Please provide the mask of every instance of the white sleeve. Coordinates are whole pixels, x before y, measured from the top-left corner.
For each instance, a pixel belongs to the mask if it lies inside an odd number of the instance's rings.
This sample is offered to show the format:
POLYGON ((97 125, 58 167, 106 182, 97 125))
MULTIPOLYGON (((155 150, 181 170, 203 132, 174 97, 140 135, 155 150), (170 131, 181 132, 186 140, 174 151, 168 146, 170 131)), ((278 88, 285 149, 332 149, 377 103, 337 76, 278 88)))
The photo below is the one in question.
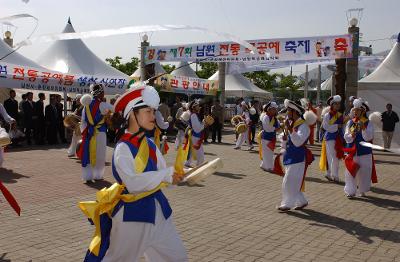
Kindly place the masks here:
POLYGON ((0 102, 0 114, 4 119, 7 123, 11 123, 12 121, 16 121, 10 116, 9 116, 4 107, 0 102))
POLYGON ((344 135, 344 138, 347 143, 353 143, 354 139, 350 131, 350 121, 348 121, 348 124, 347 122, 345 131, 344 135))
POLYGON ((80 129, 82 133, 83 132, 87 126, 86 119, 86 106, 84 106, 82 110, 81 121, 80 129))
POLYGON ((245 121, 247 125, 249 124, 251 120, 250 117, 249 112, 246 111, 244 114, 245 116, 245 121))
POLYGON ((164 159, 158 149, 156 153, 157 157, 157 171, 150 171, 138 174, 136 173, 135 168, 135 163, 133 157, 129 148, 126 144, 121 143, 116 146, 113 158, 116 169, 122 181, 130 193, 138 193, 151 190, 157 187, 161 182, 165 182, 172 183, 173 167, 167 167, 164 159))
POLYGON ((364 130, 362 130, 362 136, 365 141, 369 141, 373 140, 374 136, 374 129, 373 125, 370 120, 368 123, 368 124, 367 128, 364 130))
POLYGON ((99 106, 99 109, 102 115, 105 115, 107 111, 108 110, 112 112, 113 112, 113 107, 114 109, 113 105, 110 104, 106 102, 101 102, 99 106))
POLYGON ((308 126, 305 124, 301 124, 303 125, 300 125, 297 132, 293 131, 290 135, 291 136, 291 140, 296 147, 302 146, 306 141, 308 138, 310 134, 310 130, 308 126))
POLYGON ((194 132, 199 133, 204 130, 204 125, 201 121, 200 123, 198 116, 196 114, 192 114, 191 117, 191 121, 192 127, 194 131, 194 132))
POLYGON ((269 119, 268 115, 265 114, 261 120, 262 124, 263 130, 268 131, 269 119))
POLYGON ((160 111, 156 110, 155 112, 155 116, 157 125, 160 129, 165 130, 169 127, 169 123, 164 121, 164 119, 160 111))
POLYGON ((338 129, 338 125, 336 124, 330 125, 329 122, 330 119, 329 118, 330 114, 328 113, 326 113, 323 118, 322 122, 322 126, 327 132, 332 133, 336 132, 338 129))

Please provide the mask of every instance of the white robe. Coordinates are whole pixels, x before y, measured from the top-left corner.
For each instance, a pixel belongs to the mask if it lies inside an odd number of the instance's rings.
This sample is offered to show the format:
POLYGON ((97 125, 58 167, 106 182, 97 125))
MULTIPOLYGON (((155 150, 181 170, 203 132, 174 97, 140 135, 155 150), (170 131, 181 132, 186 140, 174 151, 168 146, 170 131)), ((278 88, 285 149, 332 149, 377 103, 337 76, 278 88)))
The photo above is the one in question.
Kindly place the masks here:
MULTIPOLYGON (((173 221, 172 216, 166 219, 163 214, 159 203, 156 199, 156 213, 155 224, 140 222, 123 222, 123 216, 124 208, 121 208, 112 219, 112 227, 110 235, 110 245, 103 260, 105 262, 136 262, 144 255, 147 261, 172 261, 188 261, 186 251, 181 239, 176 230, 173 221)), ((136 194, 154 189, 162 182, 172 183, 173 167, 166 167, 166 163, 161 153, 158 148, 156 149, 157 163, 157 171, 151 171, 137 174, 135 170, 134 161, 132 154, 128 146, 123 143, 119 143, 115 149, 114 156, 114 161, 115 167, 121 179, 130 193, 136 194)))
MULTIPOLYGON (((301 186, 303 179, 305 165, 305 161, 298 163, 289 165, 285 165, 285 174, 282 185, 282 196, 281 207, 293 208, 299 206, 307 204, 308 202, 304 195, 301 191, 301 186)), ((310 130, 307 124, 303 123, 298 128, 297 132, 294 131, 289 135, 293 143, 297 147, 302 146, 307 140, 310 134, 310 130)), ((286 143, 284 145, 286 148, 286 143)))
MULTIPOLYGON (((82 179, 85 181, 102 179, 104 175, 106 158, 107 144, 107 139, 106 132, 98 132, 96 139, 96 163, 93 168, 89 162, 86 167, 82 167, 82 179)), ((111 104, 104 102, 100 102, 99 108, 102 115, 106 114, 107 110, 113 110, 113 106, 111 104)), ((86 105, 82 111, 81 132, 83 132, 87 126, 85 119, 86 119, 86 105)))
MULTIPOLYGON (((357 187, 360 194, 361 193, 369 192, 371 185, 372 161, 372 154, 369 154, 360 156, 355 155, 353 160, 360 165, 360 167, 354 178, 346 168, 345 171, 345 183, 344 192, 348 195, 355 196, 357 192, 357 187)), ((362 131, 362 136, 365 141, 372 141, 374 134, 374 129, 373 125, 370 120, 366 129, 362 131)), ((354 140, 350 132, 350 122, 347 123, 344 138, 347 143, 352 143, 354 140)))
MULTIPOLYGON (((197 114, 191 114, 191 124, 193 131, 197 133, 201 133, 204 129, 204 123, 201 122, 198 117, 197 114)), ((202 143, 199 149, 194 149, 196 155, 197 161, 196 165, 198 166, 202 164, 204 161, 204 152, 203 145, 202 143)), ((192 145, 197 145, 198 142, 201 138, 196 137, 192 134, 191 141, 192 145)), ((185 165, 187 166, 191 166, 191 162, 194 156, 193 157, 193 153, 190 158, 186 161, 185 165)))
MULTIPOLYGON (((337 180, 339 179, 339 160, 336 155, 335 145, 336 141, 334 140, 328 140, 330 141, 326 141, 326 152, 328 168, 327 171, 327 176, 337 180)), ((338 131, 338 124, 332 124, 334 125, 329 124, 330 116, 329 112, 328 113, 324 115, 322 122, 322 127, 327 131, 325 132, 333 133, 338 131)))
MULTIPOLYGON (((274 152, 267 146, 270 141, 270 140, 261 139, 261 145, 258 145, 262 147, 262 160, 260 166, 262 168, 268 170, 272 170, 274 166, 273 160, 274 152)), ((275 127, 270 124, 270 119, 268 115, 264 114, 261 120, 263 129, 266 132, 273 132, 275 131, 275 127)))
MULTIPOLYGON (((11 124, 12 121, 16 121, 10 116, 9 116, 4 107, 0 102, 0 114, 3 118, 8 124, 11 124)), ((1 168, 4 161, 4 148, 0 146, 0 168, 1 168)))
POLYGON ((244 111, 243 114, 245 120, 246 128, 245 132, 241 133, 238 138, 236 142, 236 147, 234 148, 240 148, 245 141, 249 147, 251 147, 249 139, 249 126, 251 119, 250 121, 250 116, 248 111, 244 111))

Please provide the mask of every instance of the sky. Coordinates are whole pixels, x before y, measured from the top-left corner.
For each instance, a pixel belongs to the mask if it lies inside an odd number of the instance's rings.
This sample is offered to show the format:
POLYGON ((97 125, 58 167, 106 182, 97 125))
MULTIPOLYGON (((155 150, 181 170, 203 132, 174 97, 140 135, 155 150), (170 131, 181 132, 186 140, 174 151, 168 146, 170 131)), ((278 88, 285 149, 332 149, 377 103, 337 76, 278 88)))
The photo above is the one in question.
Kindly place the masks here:
MULTIPOLYGON (((112 29, 127 26, 163 24, 174 24, 198 26, 221 32, 229 33, 244 39, 251 39, 316 36, 347 33, 348 21, 346 15, 346 11, 351 8, 364 8, 359 26, 362 34, 362 40, 371 40, 388 38, 400 32, 398 21, 399 0, 338 0, 334 1, 322 0, 288 0, 284 1, 274 0, 204 0, 200 1, 188 0, 148 0, 144 1, 132 0, 70 0, 66 1, 58 0, 0 0, 0 17, 23 13, 27 13, 36 17, 40 22, 34 36, 62 32, 69 16, 76 31, 86 31, 100 29, 112 29)), ((89 39, 83 40, 93 52, 102 59, 109 57, 121 56, 125 61, 134 56, 138 56, 138 47, 140 43, 140 35, 130 35, 89 39)), ((167 45, 221 41, 228 40, 211 34, 187 31, 151 32, 149 42, 153 45, 167 45)), ((24 40, 34 28, 33 20, 25 19, 13 22, 18 27, 15 33, 15 43, 24 40)), ((34 60, 52 44, 35 44, 19 49, 20 53, 34 60)), ((387 39, 378 41, 362 42, 362 46, 372 44, 374 52, 380 52, 391 48, 393 42, 387 39)), ((359 17, 357 13, 352 12, 351 16, 359 17)), ((3 26, 3 32, 7 29, 3 26)))

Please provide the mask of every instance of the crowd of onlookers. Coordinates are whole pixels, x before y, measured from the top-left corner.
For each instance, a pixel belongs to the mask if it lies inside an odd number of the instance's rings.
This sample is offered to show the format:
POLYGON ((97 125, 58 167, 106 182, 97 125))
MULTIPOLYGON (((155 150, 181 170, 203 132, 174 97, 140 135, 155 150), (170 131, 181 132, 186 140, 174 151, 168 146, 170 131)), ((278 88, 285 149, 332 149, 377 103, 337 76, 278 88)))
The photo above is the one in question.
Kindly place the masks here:
MULTIPOLYGON (((64 106, 61 102, 63 98, 57 94, 51 94, 47 105, 44 104, 46 97, 44 93, 39 93, 37 98, 35 99, 32 92, 28 92, 22 95, 21 101, 16 101, 16 93, 14 90, 10 90, 8 99, 4 101, 4 107, 6 111, 17 123, 16 128, 23 132, 24 136, 19 138, 18 141, 13 140, 13 146, 17 146, 22 139, 26 140, 27 144, 30 145, 34 142, 37 145, 41 145, 48 144, 53 145, 59 143, 67 143, 65 129, 63 123, 64 115, 63 117, 64 106)), ((10 130, 10 126, 0 119, 1 125, 5 127, 8 132, 10 130)))

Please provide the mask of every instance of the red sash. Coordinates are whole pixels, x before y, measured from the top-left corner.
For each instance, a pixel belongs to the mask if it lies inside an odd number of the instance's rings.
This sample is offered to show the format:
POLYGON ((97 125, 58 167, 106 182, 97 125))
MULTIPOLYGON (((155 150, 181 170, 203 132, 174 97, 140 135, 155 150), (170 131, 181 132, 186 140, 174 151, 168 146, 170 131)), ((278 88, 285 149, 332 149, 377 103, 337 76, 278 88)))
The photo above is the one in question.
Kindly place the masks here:
MULTIPOLYGON (((355 177, 360 167, 360 165, 354 161, 354 155, 355 157, 357 151, 356 147, 356 143, 355 142, 351 148, 344 148, 344 151, 348 153, 348 154, 345 158, 345 164, 346 168, 353 177, 355 177)), ((374 183, 378 183, 375 164, 374 157, 373 153, 371 153, 372 157, 372 163, 371 182, 374 183)))
POLYGON ((267 146, 271 151, 275 151, 274 150, 276 146, 276 135, 267 145, 267 146))

